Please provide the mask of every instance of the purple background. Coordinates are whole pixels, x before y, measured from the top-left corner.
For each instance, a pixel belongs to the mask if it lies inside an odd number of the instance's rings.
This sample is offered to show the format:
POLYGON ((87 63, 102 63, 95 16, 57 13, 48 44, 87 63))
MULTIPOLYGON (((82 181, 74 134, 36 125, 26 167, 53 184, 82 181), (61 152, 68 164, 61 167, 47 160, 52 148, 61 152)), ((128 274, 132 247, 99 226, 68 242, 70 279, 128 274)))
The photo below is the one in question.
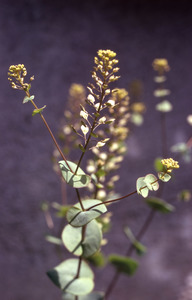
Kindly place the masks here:
MULTIPOLYGON (((155 1, 156 7, 152 1, 98 1, 94 3, 90 1, 9 1, 1 1, 0 12, 0 98, 1 105, 0 134, 1 179, 0 184, 1 197, 0 208, 0 298, 4 300, 60 300, 60 292, 49 280, 45 274, 48 269, 58 264, 60 260, 53 246, 44 240, 47 228, 40 206, 41 201, 60 201, 61 196, 59 180, 52 169, 51 158, 53 145, 45 128, 38 117, 32 117, 30 104, 22 105, 23 93, 11 89, 7 79, 8 67, 12 64, 24 63, 30 75, 36 75, 32 90, 40 107, 46 104, 45 115, 54 132, 57 133, 71 83, 76 82, 85 85, 91 81, 90 72, 93 66, 93 59, 98 49, 111 49, 117 53, 120 64, 120 79, 117 86, 127 88, 132 80, 137 79, 142 80, 144 87, 143 100, 146 104, 147 110, 143 127, 136 128, 128 141, 129 152, 126 156, 124 166, 121 170, 121 180, 118 185, 118 192, 124 194, 135 189, 135 182, 137 178, 153 171, 153 160, 161 154, 159 115, 154 109, 156 101, 153 96, 154 85, 153 80, 154 73, 151 65, 154 58, 159 57, 167 58, 171 67, 168 77, 167 86, 172 92, 169 98, 174 107, 167 120, 169 147, 177 142, 187 141, 191 134, 191 128, 186 122, 187 115, 192 112, 192 77, 191 73, 192 53, 192 18, 189 1, 155 1)), ((177 171, 174 180, 166 185, 166 199, 174 203, 176 211, 168 216, 157 214, 143 241, 148 248, 147 254, 140 258, 140 268, 133 278, 122 276, 110 300, 124 299, 141 300, 177 300, 186 278, 192 270, 192 222, 191 203, 179 203, 176 195, 182 188, 191 189, 191 166, 181 162, 181 168, 177 171)), ((132 197, 131 200, 113 205, 113 227, 108 236, 110 251, 125 254, 127 243, 122 232, 123 225, 130 225, 136 233, 142 224, 148 212, 140 197, 132 197)), ((113 271, 110 267, 105 271, 97 271, 97 288, 105 289, 110 280, 113 271)), ((108 253, 109 247, 103 250, 108 253)))

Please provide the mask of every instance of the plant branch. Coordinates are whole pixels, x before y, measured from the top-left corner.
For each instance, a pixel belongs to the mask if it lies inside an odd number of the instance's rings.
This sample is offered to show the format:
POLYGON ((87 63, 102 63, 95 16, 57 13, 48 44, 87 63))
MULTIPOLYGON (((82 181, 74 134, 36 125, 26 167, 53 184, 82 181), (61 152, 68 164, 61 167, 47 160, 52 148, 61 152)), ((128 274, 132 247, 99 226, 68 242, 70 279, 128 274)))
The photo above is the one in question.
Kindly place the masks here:
POLYGON ((166 116, 164 112, 161 112, 161 132, 162 148, 162 156, 165 157, 167 156, 167 137, 166 122, 166 116))
MULTIPOLYGON (((74 173, 68 163, 64 155, 57 142, 47 122, 45 118, 42 113, 39 113, 41 118, 43 121, 53 141, 61 156, 65 162, 71 172, 74 174, 74 173)), ((36 108, 34 109, 38 109, 38 108, 34 101, 32 99, 31 101, 32 105, 36 108)), ((30 96, 30 95, 27 91, 26 93, 29 98, 30 96)))
POLYGON ((122 197, 110 200, 104 201, 100 203, 98 203, 92 206, 87 209, 88 210, 92 209, 100 205, 112 203, 126 198, 138 192, 137 191, 136 189, 135 191, 123 196, 122 197))
POLYGON ((85 211, 83 204, 81 199, 80 194, 78 189, 76 189, 76 193, 77 193, 78 200, 80 204, 82 211, 85 211))
MULTIPOLYGON (((100 112, 102 103, 104 99, 105 94, 105 90, 106 89, 102 88, 101 96, 100 99, 99 106, 94 119, 90 132, 85 145, 84 148, 85 151, 83 152, 82 153, 80 157, 79 161, 77 165, 77 167, 75 171, 75 175, 76 174, 83 158, 87 149, 89 142, 91 138, 91 136, 95 128, 96 122, 97 124, 98 115, 100 112)), ((103 85, 105 85, 105 77, 104 80, 103 85)))
MULTIPOLYGON (((140 241, 142 237, 143 237, 152 221, 155 215, 155 210, 153 209, 152 208, 146 219, 138 234, 137 233, 136 238, 139 242, 140 241)), ((121 274, 117 269, 105 293, 105 299, 107 299, 113 290, 121 274)), ((131 244, 128 249, 126 253, 126 256, 131 256, 134 250, 135 249, 133 244, 131 244)))

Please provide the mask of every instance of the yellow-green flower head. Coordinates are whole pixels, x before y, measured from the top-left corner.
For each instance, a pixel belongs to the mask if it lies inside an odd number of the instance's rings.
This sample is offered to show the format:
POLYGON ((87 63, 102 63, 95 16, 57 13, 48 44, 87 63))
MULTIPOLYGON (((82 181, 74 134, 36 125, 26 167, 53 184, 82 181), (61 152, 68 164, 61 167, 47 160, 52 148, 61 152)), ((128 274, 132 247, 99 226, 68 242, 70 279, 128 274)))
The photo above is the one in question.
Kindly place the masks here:
POLYGON ((97 52, 100 59, 114 59, 112 58, 116 57, 116 53, 110 50, 98 50, 98 52, 97 52))
POLYGON ((9 68, 8 76, 9 75, 11 77, 13 77, 17 79, 25 77, 27 75, 27 71, 24 65, 25 64, 19 64, 17 65, 11 65, 9 68))
POLYGON ((70 97, 82 99, 84 100, 86 96, 86 92, 84 86, 80 84, 74 83, 70 86, 69 93, 70 97))
POLYGON ((167 172, 171 173, 173 169, 175 169, 179 168, 179 166, 178 161, 176 161, 171 158, 167 159, 165 159, 161 160, 161 162, 163 165, 164 166, 167 168, 167 172))
MULTIPOLYGON (((24 83, 24 79, 27 74, 27 71, 24 65, 25 64, 19 64, 17 65, 11 65, 9 68, 8 76, 8 80, 11 82, 12 88, 17 89, 24 90, 28 88, 29 86, 29 84, 28 83, 24 83)), ((30 79, 31 82, 34 78, 33 75, 30 79)))
POLYGON ((120 89, 115 89, 115 90, 112 94, 112 98, 117 102, 119 102, 124 99, 128 101, 129 101, 128 91, 126 89, 122 88, 120 89))
POLYGON ((154 59, 154 60, 152 64, 154 70, 160 72, 162 74, 164 72, 168 72, 170 69, 167 59, 161 58, 158 58, 154 59))
POLYGON ((146 109, 146 105, 145 107, 144 103, 140 102, 136 102, 132 104, 131 107, 132 111, 138 113, 144 113, 146 109))

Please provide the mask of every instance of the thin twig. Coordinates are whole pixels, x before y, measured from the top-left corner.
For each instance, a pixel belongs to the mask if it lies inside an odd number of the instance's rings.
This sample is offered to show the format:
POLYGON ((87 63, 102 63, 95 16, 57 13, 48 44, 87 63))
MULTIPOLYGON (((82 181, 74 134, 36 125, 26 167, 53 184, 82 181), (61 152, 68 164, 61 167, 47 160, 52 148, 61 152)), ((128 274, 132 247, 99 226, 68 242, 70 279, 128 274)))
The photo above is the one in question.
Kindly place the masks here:
MULTIPOLYGON (((155 214, 155 210, 153 209, 152 209, 146 219, 142 227, 136 237, 136 238, 138 241, 141 240, 141 239, 147 230, 153 219, 155 214)), ((118 270, 117 270, 112 278, 108 287, 105 293, 105 299, 107 299, 113 290, 121 274, 118 270)), ((126 253, 126 256, 131 256, 131 255, 135 248, 134 248, 133 244, 131 244, 128 249, 126 253)))
MULTIPOLYGON (((64 155, 57 142, 47 122, 45 118, 42 113, 39 113, 41 118, 43 121, 53 141, 61 156, 65 162, 70 171, 74 174, 74 173, 68 163, 64 155)), ((34 101, 32 99, 31 102, 36 109, 38 109, 38 108, 34 101)), ((28 94, 26 95, 30 97, 30 94, 28 94)))

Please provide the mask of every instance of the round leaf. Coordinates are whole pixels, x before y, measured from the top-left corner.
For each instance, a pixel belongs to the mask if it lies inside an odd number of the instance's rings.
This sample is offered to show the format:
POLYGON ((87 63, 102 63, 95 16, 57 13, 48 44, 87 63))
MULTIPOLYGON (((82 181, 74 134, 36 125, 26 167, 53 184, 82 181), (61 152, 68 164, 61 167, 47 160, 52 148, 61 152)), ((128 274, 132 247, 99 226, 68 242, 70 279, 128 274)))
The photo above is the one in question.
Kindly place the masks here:
POLYGON ((85 236, 85 238, 82 244, 83 250, 83 256, 85 257, 89 257, 96 253, 100 248, 101 243, 102 235, 101 229, 96 220, 92 220, 89 224, 87 224, 85 236))
POLYGON ((75 204, 72 208, 69 209, 66 216, 67 220, 72 226, 76 227, 80 227, 85 225, 91 221, 92 220, 100 216, 101 214, 106 212, 107 210, 106 206, 103 204, 97 206, 92 208, 91 207, 97 204, 103 203, 102 202, 102 201, 95 199, 90 199, 82 201, 85 211, 82 211, 81 208, 80 203, 75 204), (90 209, 90 210, 87 209, 91 208, 90 209))
POLYGON ((94 284, 93 280, 89 278, 79 278, 72 280, 72 282, 64 289, 69 293, 70 293, 74 295, 84 295, 89 293, 93 290, 94 284))
POLYGON ((27 96, 25 96, 23 100, 23 104, 24 104, 34 99, 36 97, 33 95, 29 97, 27 96))
POLYGON ((82 251, 83 252, 81 240, 82 240, 82 227, 75 228, 68 224, 64 229, 62 233, 62 240, 66 248, 75 255, 79 256, 82 255, 82 251))
POLYGON ((83 242, 82 241, 82 227, 73 227, 70 225, 65 226, 65 227, 62 233, 62 239, 65 246, 69 251, 76 255, 82 255, 85 257, 89 257, 91 256, 99 250, 101 242, 102 236, 101 230, 97 222, 98 221, 93 220, 88 224, 87 225, 85 231, 85 236, 83 242))
MULTIPOLYGON (((87 295, 83 296, 79 296, 78 299, 81 300, 104 300, 104 293, 100 292, 95 292, 91 293, 87 295)), ((64 292, 62 295, 62 299, 65 300, 75 300, 75 296, 71 294, 64 292)))
POLYGON ((67 165, 65 161, 59 161, 59 165, 64 179, 67 183, 75 188, 81 188, 85 187, 89 184, 91 180, 90 176, 86 175, 82 169, 80 168, 79 167, 75 176, 73 172, 72 174, 71 170, 74 172, 76 171, 77 165, 74 163, 70 161, 67 161, 69 167, 67 165), (71 169, 70 171, 69 166, 71 169))
POLYGON ((164 182, 168 182, 171 178, 171 175, 167 173, 163 172, 159 172, 158 175, 159 179, 164 182))
POLYGON ((157 191, 159 189, 159 185, 158 180, 155 175, 151 174, 147 174, 144 179, 143 181, 145 182, 149 190, 154 191, 152 190, 157 191))
POLYGON ((92 293, 82 297, 79 297, 79 300, 104 300, 104 293, 100 292, 94 292, 92 293))
POLYGON ((145 181, 144 182, 145 177, 141 177, 137 179, 136 185, 137 193, 140 194, 145 198, 148 196, 149 189, 148 188, 145 181))
POLYGON ((34 116, 34 115, 42 113, 46 106, 45 104, 42 108, 34 109, 32 113, 32 116, 34 116))
POLYGON ((94 276, 93 272, 92 271, 88 265, 83 261, 81 262, 81 266, 79 276, 77 279, 76 277, 78 269, 79 261, 78 259, 68 259, 60 264, 54 268, 48 271, 47 274, 54 284, 64 291, 75 295, 82 295, 90 293, 94 286, 93 280, 94 276))

